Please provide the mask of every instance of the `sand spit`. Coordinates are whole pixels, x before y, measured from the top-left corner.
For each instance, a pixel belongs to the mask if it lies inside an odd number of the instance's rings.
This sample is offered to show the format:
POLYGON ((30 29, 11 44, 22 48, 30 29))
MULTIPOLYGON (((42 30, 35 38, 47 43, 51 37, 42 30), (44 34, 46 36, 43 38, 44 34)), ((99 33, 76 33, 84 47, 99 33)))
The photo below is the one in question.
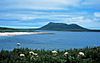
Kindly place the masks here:
POLYGON ((5 32, 1 33, 0 31, 0 36, 13 36, 20 35, 24 35, 37 34, 50 34, 47 32, 5 32))

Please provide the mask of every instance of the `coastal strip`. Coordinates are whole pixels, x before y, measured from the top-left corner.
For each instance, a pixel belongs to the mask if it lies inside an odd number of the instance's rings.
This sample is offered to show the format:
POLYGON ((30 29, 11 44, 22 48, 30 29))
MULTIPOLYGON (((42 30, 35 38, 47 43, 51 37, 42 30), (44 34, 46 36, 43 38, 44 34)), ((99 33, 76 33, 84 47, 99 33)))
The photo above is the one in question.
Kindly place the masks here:
POLYGON ((44 32, 2 32, 4 33, 0 33, 0 36, 13 36, 20 35, 24 35, 37 34, 50 34, 52 33, 44 32))

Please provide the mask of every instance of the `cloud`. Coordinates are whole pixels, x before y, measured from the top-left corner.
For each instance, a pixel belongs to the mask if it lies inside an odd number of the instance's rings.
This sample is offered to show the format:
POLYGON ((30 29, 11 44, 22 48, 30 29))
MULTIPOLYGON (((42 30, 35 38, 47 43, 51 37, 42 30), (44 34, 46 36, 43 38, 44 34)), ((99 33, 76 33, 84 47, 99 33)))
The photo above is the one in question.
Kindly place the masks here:
POLYGON ((63 9, 63 6, 75 6, 79 4, 80 2, 80 0, 13 0, 7 1, 9 0, 3 0, 5 1, 1 1, 0 5, 3 7, 4 5, 4 8, 26 8, 30 9, 28 8, 33 9, 63 9))
POLYGON ((0 1, 0 23, 1 23, 0 25, 11 26, 9 25, 13 26, 22 27, 22 26, 25 27, 34 27, 32 26, 36 27, 41 26, 48 23, 49 22, 57 22, 70 23, 74 23, 84 26, 89 27, 93 26, 93 23, 97 28, 97 24, 98 26, 100 22, 99 23, 100 17, 100 10, 99 6, 100 4, 100 0, 4 0, 0 1))
POLYGON ((95 12, 94 15, 96 17, 100 17, 100 12, 95 12))
POLYGON ((80 5, 80 7, 85 8, 89 8, 87 9, 91 8, 89 9, 99 10, 100 9, 99 4, 100 6, 100 0, 84 0, 80 5))
POLYGON ((18 19, 21 21, 29 21, 34 19, 38 17, 32 16, 22 16, 18 19))
POLYGON ((83 5, 93 5, 91 6, 95 5, 99 5, 100 4, 100 0, 84 0, 83 3, 83 5))

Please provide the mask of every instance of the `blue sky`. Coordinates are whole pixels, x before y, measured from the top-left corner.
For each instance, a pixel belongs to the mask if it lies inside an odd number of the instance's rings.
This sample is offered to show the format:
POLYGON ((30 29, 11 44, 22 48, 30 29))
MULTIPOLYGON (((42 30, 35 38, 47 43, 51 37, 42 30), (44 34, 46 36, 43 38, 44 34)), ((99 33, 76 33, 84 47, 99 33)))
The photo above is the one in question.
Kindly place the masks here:
POLYGON ((100 0, 1 0, 0 3, 0 26, 4 27, 8 27, 23 28, 35 28, 40 27, 50 22, 55 22, 62 23, 73 24, 71 23, 77 24, 86 28, 95 29, 100 29, 100 6, 99 8, 100 4, 100 0))

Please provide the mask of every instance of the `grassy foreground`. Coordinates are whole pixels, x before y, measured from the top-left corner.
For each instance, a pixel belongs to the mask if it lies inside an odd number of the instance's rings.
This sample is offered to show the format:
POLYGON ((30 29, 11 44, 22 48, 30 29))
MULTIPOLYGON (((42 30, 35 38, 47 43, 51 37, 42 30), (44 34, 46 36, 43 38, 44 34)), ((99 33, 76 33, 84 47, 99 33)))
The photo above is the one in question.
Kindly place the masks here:
POLYGON ((100 63, 100 47, 96 47, 92 48, 88 47, 87 48, 79 49, 73 49, 61 51, 60 50, 56 50, 57 53, 52 53, 52 51, 50 50, 34 50, 26 48, 24 48, 14 49, 13 51, 1 50, 0 53, 0 63, 100 63), (79 52, 84 52, 84 56, 78 56, 79 52), (33 55, 30 53, 34 52, 36 54, 33 55), (63 54, 66 52, 68 52, 68 54, 66 55, 63 54))

